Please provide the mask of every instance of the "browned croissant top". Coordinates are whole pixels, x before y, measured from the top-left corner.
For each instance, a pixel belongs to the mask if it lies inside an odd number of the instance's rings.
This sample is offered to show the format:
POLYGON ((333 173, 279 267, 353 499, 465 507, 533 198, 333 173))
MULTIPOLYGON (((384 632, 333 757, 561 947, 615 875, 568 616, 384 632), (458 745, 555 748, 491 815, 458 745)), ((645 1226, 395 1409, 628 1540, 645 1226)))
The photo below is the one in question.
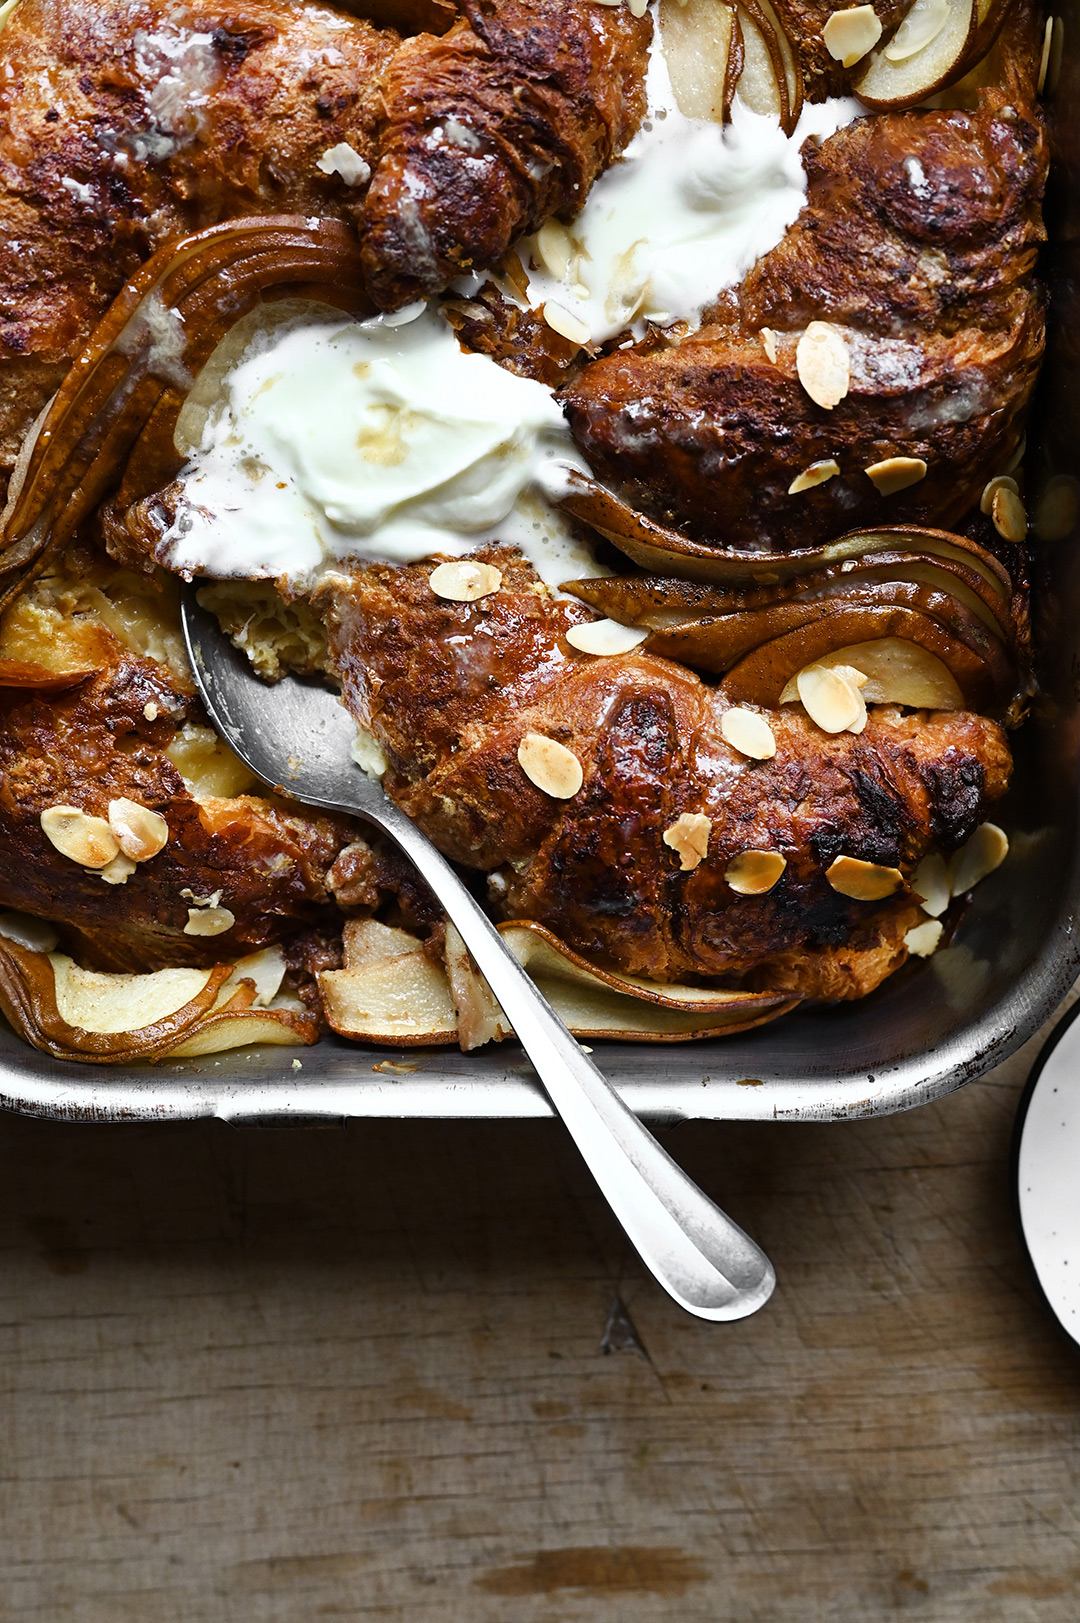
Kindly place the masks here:
POLYGON ((471 605, 443 601, 428 586, 429 566, 368 569, 326 588, 320 602, 350 707, 373 727, 391 757, 388 789, 445 852, 470 865, 496 871, 494 897, 510 916, 539 918, 588 957, 659 980, 752 973, 760 982, 827 997, 859 995, 900 961, 899 935, 914 921, 918 902, 910 895, 881 906, 838 895, 824 872, 840 854, 909 872, 932 845, 949 850, 966 838, 1007 784, 1011 760, 999 726, 977 715, 877 709, 862 735, 828 735, 791 707, 767 714, 778 744, 772 760, 751 761, 720 737, 725 700, 682 667, 641 653, 610 660, 578 655, 564 633, 588 611, 551 598, 512 553, 488 554, 504 570, 502 590, 471 605), (531 784, 518 761, 518 745, 532 731, 570 748, 584 768, 584 787, 570 799, 558 800, 531 784), (765 896, 738 895, 723 878, 731 859, 745 850, 779 851, 789 864, 777 886, 765 896), (662 836, 682 813, 700 813, 711 820, 707 857, 689 873, 662 836))
POLYGON ((1044 343, 1043 295, 1031 274, 1043 231, 1040 206, 1048 159, 1040 116, 989 91, 976 111, 907 112, 858 120, 824 141, 805 143, 808 203, 780 243, 755 264, 738 290, 719 302, 709 324, 677 341, 617 351, 587 367, 563 393, 575 435, 597 472, 636 506, 700 539, 747 548, 808 546, 853 527, 898 523, 956 524, 1018 446, 1044 343), (832 409, 812 399, 797 371, 797 342, 811 320, 840 327, 850 358, 851 388, 832 409), (882 494, 865 470, 896 456, 926 463, 925 476, 896 493, 882 494), (789 493, 789 486, 813 463, 835 461, 840 473, 813 489, 789 493))
POLYGON ((644 111, 643 75, 651 22, 588 0, 497 0, 470 9, 442 40, 428 33, 408 39, 334 7, 281 0, 243 0, 228 6, 195 0, 22 0, 3 31, 4 75, 0 82, 0 482, 13 462, 22 435, 127 277, 160 245, 222 219, 256 213, 293 212, 349 219, 362 235, 375 300, 392 307, 440 286, 467 264, 484 265, 551 209, 571 207, 634 131, 644 111), (354 150, 351 180, 318 170, 324 153, 343 143, 354 150))

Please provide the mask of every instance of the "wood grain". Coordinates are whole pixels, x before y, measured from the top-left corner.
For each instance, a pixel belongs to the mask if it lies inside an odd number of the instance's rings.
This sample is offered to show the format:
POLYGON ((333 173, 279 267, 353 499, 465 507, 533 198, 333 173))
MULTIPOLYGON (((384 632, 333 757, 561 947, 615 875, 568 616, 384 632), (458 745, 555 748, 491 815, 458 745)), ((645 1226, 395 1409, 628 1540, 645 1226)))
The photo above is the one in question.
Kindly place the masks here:
POLYGON ((743 1325, 710 1328, 681 1316, 643 1275, 553 1124, 373 1124, 308 1134, 194 1127, 62 1127, 0 1117, 0 1622, 153 1623, 300 1623, 325 1618, 433 1623, 642 1623, 871 1623, 894 1616, 938 1623, 1072 1623, 1080 1613, 1077 1441, 1080 1430, 1080 1353, 1054 1328, 1027 1278, 1010 1213, 1007 1164, 1012 1117, 1031 1049, 985 1081, 906 1117, 831 1126, 692 1125, 668 1140, 681 1161, 768 1247, 781 1279, 773 1304, 743 1325))

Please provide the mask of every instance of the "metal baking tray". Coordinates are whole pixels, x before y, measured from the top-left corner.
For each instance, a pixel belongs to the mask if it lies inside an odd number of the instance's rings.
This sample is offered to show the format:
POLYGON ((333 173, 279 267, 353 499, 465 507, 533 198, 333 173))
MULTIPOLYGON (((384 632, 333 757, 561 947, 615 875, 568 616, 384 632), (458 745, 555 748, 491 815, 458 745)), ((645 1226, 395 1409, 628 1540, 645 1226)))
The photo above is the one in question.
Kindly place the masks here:
MULTIPOLYGON (((755 1032, 727 1039, 671 1045, 596 1043, 596 1058, 634 1110, 660 1124, 696 1119, 829 1120, 884 1114, 927 1103, 982 1075, 1036 1031, 1080 974, 1080 853, 1077 839, 1080 751, 1080 558, 1076 533, 1063 541, 1036 544, 1035 614, 1043 648, 1042 692, 1029 724, 1015 737, 1016 785, 995 815, 1011 835, 1011 853, 1005 865, 979 886, 948 947, 927 961, 912 963, 858 1004, 803 1011, 755 1032)), ((511 1042, 477 1051, 370 1049, 329 1037, 313 1049, 252 1049, 195 1060, 110 1068, 53 1060, 29 1048, 0 1021, 0 1108, 51 1119, 111 1121, 190 1120, 205 1117, 262 1126, 334 1124, 351 1117, 527 1118, 552 1112, 519 1047, 511 1042)), ((1051 122, 1054 165, 1047 211, 1053 245, 1045 269, 1053 290, 1049 354, 1029 443, 1029 466, 1037 479, 1076 472, 1080 432, 1080 184, 1080 121, 1066 113, 1080 98, 1079 10, 1066 10, 1063 55, 1051 122)))

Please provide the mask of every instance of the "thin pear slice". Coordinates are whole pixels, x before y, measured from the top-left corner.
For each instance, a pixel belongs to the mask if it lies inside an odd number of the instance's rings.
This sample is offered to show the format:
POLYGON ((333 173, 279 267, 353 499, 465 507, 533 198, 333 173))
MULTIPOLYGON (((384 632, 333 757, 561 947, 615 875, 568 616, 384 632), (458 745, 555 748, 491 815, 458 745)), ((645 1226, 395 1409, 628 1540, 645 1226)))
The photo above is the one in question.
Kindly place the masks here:
MULTIPOLYGON (((895 638, 884 638, 845 646, 816 660, 815 665, 829 669, 839 666, 858 669, 867 680, 860 690, 863 703, 897 704, 912 708, 938 710, 961 710, 964 706, 964 696, 954 677, 942 660, 917 643, 895 638)), ((798 677, 800 672, 788 682, 780 696, 781 704, 799 701, 798 677)))
POLYGON ((282 1045, 310 1044, 317 1040, 319 1026, 312 1016, 288 1008, 254 1007, 258 992, 255 975, 244 979, 243 966, 226 963, 209 969, 173 969, 141 974, 106 974, 83 969, 64 953, 31 951, 6 937, 0 939, 0 1009, 17 1032, 35 1047, 57 1058, 98 1063, 127 1063, 214 1053, 255 1042, 282 1045))
MULTIPOLYGON (((565 946, 549 931, 530 920, 500 925, 501 933, 573 1032, 580 1037, 674 1042, 747 1030, 789 1011, 798 1000, 780 994, 737 992, 652 983, 595 967, 565 946)), ((327 1017, 334 1030, 354 1040, 396 1046, 439 1046, 460 1040, 469 1049, 481 1041, 508 1036, 511 1030, 496 1005, 495 1016, 480 1034, 459 1029, 458 1008, 464 996, 472 1004, 472 988, 462 988, 456 949, 448 935, 447 950, 451 973, 425 951, 422 941, 398 930, 376 939, 369 924, 346 927, 344 969, 321 973, 319 982, 327 1017)))
POLYGON ((852 532, 828 544, 793 552, 742 552, 696 542, 646 517, 596 481, 575 472, 560 505, 591 527, 646 571, 725 587, 741 583, 769 585, 835 562, 899 548, 959 562, 977 571, 1007 605, 1014 593, 1009 574, 993 555, 976 543, 953 533, 912 526, 852 532))
POLYGON ((728 70, 736 22, 734 8, 719 0, 660 0, 657 12, 662 48, 677 105, 685 117, 712 120, 723 125, 729 115, 728 70))
POLYGON ((1010 686, 991 658, 925 615, 905 606, 843 609, 760 646, 729 670, 719 689, 733 704, 754 704, 769 708, 777 707, 786 688, 802 669, 853 645, 893 638, 920 646, 946 666, 962 695, 965 709, 985 711, 1004 706, 1010 695, 1010 686))

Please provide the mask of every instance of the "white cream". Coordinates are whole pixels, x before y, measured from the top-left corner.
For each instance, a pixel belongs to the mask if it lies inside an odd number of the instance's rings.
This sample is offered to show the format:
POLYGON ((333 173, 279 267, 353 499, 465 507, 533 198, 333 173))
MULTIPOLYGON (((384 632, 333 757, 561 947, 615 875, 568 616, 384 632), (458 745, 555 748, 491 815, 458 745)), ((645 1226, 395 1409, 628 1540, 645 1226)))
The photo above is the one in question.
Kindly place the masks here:
POLYGON ((729 126, 684 116, 677 108, 662 50, 655 40, 649 64, 647 120, 620 160, 596 181, 581 212, 568 226, 574 252, 564 275, 553 275, 543 267, 533 238, 524 243, 522 255, 530 273, 529 304, 535 309, 550 299, 583 320, 595 342, 606 340, 639 320, 698 322, 702 311, 722 290, 738 283, 758 257, 777 244, 804 204, 807 184, 799 149, 808 135, 828 136, 866 110, 851 98, 837 98, 804 108, 794 133, 785 137, 776 119, 754 113, 736 97, 729 126))
POLYGON ((170 567, 220 576, 269 577, 305 582, 346 559, 404 563, 439 553, 460 556, 494 540, 517 545, 550 585, 583 572, 596 573, 590 550, 574 539, 568 524, 544 498, 564 490, 568 466, 587 467, 574 447, 561 410, 545 385, 513 375, 486 356, 462 351, 452 330, 435 309, 422 310, 411 319, 380 318, 362 323, 337 316, 296 322, 260 336, 224 376, 220 398, 206 419, 201 444, 180 476, 182 492, 166 545, 170 567))

